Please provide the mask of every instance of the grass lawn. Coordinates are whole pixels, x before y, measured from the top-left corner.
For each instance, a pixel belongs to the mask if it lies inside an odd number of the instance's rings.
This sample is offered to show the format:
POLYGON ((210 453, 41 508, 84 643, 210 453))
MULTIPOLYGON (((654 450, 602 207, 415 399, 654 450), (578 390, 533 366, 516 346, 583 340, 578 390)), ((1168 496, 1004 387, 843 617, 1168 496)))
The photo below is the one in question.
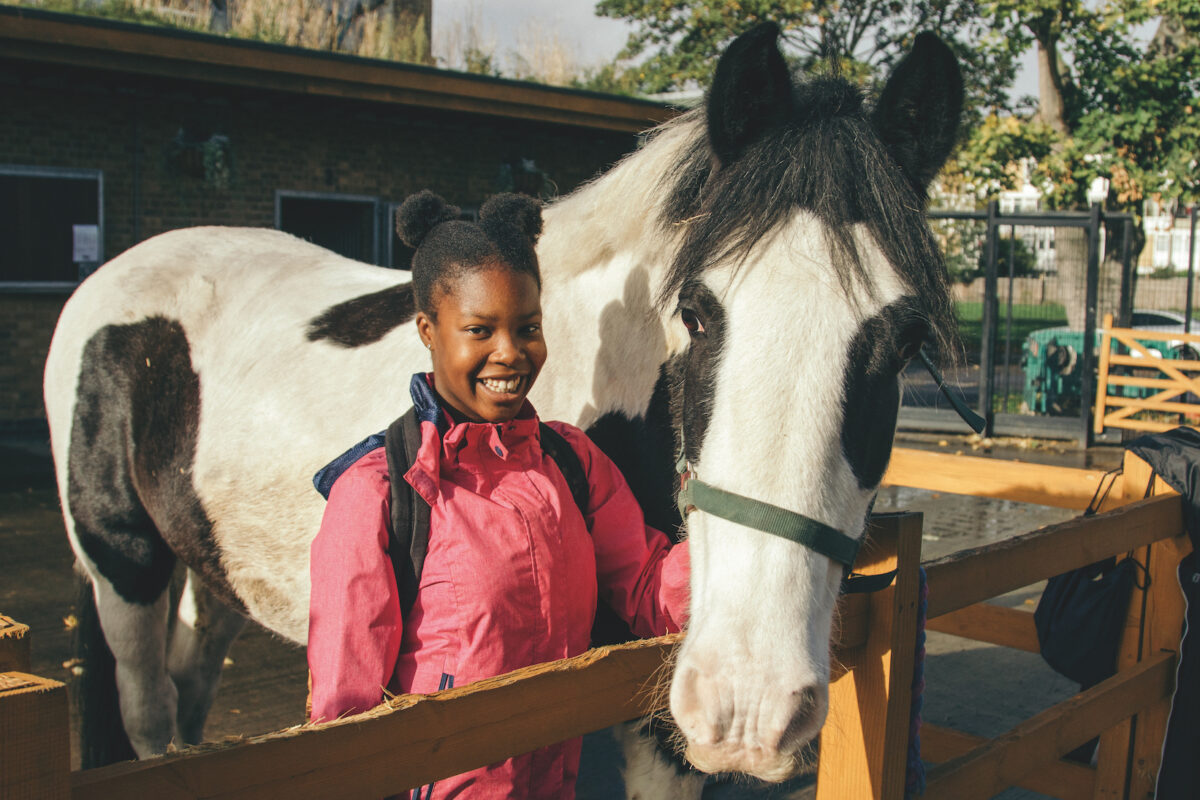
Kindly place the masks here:
MULTIPOLYGON (((1061 304, 1030 305, 1026 304, 1012 304, 1012 335, 1010 353, 1014 364, 1020 359, 1022 343, 1030 332, 1043 328, 1066 325, 1067 321, 1065 310, 1061 304)), ((972 363, 978 362, 982 337, 982 302, 960 302, 956 304, 960 335, 967 360, 972 363)), ((998 309, 997 352, 1003 358, 1005 338, 1007 331, 1007 305, 1001 302, 998 309)))

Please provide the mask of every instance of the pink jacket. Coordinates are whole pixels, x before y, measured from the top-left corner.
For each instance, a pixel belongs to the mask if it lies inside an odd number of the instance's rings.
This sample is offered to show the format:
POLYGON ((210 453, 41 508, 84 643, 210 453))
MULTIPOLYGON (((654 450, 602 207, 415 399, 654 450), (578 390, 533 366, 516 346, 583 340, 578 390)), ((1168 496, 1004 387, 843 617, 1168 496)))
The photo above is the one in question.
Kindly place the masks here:
MULTIPOLYGON (((416 600, 407 619, 402 620, 392 566, 388 557, 389 481, 384 448, 371 449, 334 482, 319 533, 311 546, 311 596, 308 660, 312 678, 312 719, 326 720, 372 708, 383 700, 383 691, 425 693, 457 686, 533 664, 576 655, 587 650, 598 592, 641 637, 679 630, 686 613, 689 568, 686 544, 671 548, 664 534, 645 525, 640 508, 617 468, 578 428, 562 423, 550 423, 576 451, 591 487, 587 517, 582 519, 560 470, 539 444, 538 420, 529 405, 519 417, 504 424, 464 423, 452 425, 442 437, 433 423, 421 422, 423 440, 417 460, 404 478, 431 504, 429 543, 416 600)), ((575 739, 442 781, 420 798, 573 798, 582 741, 575 739)))

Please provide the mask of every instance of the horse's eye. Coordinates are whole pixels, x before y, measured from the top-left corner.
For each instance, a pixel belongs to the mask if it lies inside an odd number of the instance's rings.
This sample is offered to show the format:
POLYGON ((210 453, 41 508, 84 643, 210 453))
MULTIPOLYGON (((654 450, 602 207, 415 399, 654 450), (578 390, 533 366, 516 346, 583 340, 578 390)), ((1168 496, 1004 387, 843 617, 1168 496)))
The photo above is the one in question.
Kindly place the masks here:
POLYGON ((695 313, 687 309, 681 309, 681 320, 691 336, 697 336, 705 333, 705 328, 695 313))

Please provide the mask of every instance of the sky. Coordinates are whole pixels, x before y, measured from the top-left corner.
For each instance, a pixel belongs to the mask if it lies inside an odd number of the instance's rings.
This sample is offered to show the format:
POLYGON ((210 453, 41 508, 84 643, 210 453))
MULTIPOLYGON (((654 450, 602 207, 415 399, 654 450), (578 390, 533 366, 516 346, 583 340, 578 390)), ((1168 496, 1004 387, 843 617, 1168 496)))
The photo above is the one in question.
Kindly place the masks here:
MULTIPOLYGON (((441 27, 466 19, 474 12, 485 37, 494 40, 497 54, 501 56, 515 49, 518 31, 532 23, 540 24, 543 30, 557 31, 572 49, 580 66, 594 67, 611 60, 624 44, 630 27, 623 21, 597 17, 594 12, 596 0, 462 0, 434 0, 433 23, 435 48, 441 27)), ((1036 95, 1036 58, 1032 49, 1023 54, 1022 65, 1013 89, 1014 99, 1022 95, 1036 95)))
POLYGON ((592 67, 610 61, 624 45, 629 27, 622 21, 595 16, 595 0, 441 0, 433 0, 433 37, 436 44, 440 27, 466 18, 473 8, 477 11, 484 33, 494 36, 499 55, 515 48, 518 31, 532 21, 537 22, 549 29, 559 31, 577 55, 577 61, 581 66, 592 67))

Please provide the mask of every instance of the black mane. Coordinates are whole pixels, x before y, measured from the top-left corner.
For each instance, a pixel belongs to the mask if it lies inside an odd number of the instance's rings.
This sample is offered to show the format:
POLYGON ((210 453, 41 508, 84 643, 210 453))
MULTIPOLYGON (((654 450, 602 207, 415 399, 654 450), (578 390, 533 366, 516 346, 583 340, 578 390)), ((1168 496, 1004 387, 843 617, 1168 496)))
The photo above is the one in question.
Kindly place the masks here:
MULTIPOLYGON (((847 296, 856 283, 873 293, 875 288, 865 268, 852 233, 852 225, 864 224, 911 292, 913 311, 926 319, 941 354, 952 355, 956 326, 942 256, 924 218, 925 197, 889 154, 872 124, 862 91, 841 77, 814 77, 795 85, 791 113, 781 123, 770 127, 729 164, 718 164, 702 124, 670 172, 676 177, 660 221, 668 230, 684 224, 686 231, 658 300, 664 306, 672 302, 681 287, 716 264, 730 259, 741 263, 756 245, 801 208, 814 214, 824 225, 833 268, 847 296)), ((699 109, 688 114, 694 119, 704 113, 699 109)))

